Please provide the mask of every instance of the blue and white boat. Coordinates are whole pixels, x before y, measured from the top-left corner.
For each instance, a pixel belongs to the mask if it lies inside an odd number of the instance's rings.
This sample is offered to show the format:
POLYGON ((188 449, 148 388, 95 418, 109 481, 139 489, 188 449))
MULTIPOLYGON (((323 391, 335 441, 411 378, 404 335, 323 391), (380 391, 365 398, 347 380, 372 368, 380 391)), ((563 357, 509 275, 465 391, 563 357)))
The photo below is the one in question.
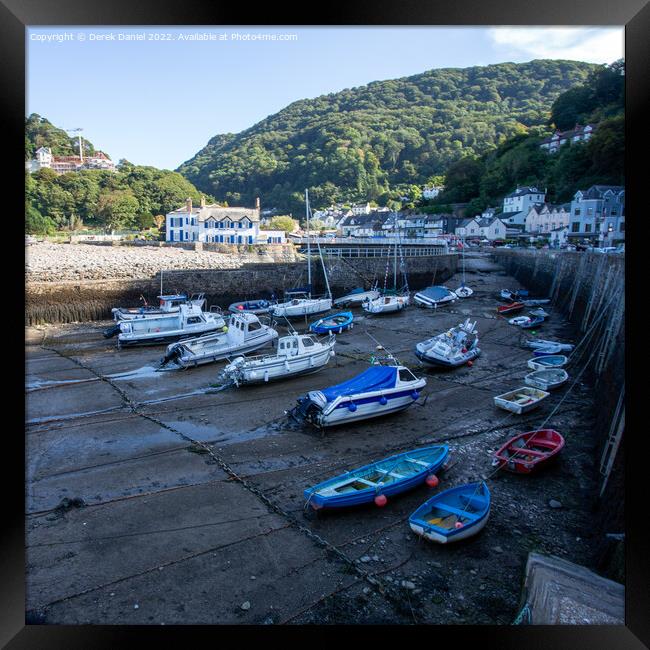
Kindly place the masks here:
POLYGON ((458 299, 457 295, 446 287, 442 286, 431 286, 415 294, 414 299, 415 302, 418 306, 428 308, 437 308, 437 307, 454 301, 458 299))
POLYGON ((379 298, 381 294, 377 289, 376 283, 370 290, 366 290, 362 287, 358 287, 354 289, 347 294, 338 298, 333 301, 333 306, 345 306, 350 307, 363 305, 363 303, 369 300, 371 301, 379 298))
POLYGON ((564 355, 550 355, 527 360, 527 366, 533 370, 537 370, 549 368, 562 368, 568 362, 568 358, 564 355))
POLYGON ((574 346, 573 344, 567 344, 555 341, 538 339, 526 341, 525 346, 533 349, 540 348, 545 348, 551 345, 558 346, 560 347, 561 351, 569 351, 573 350, 574 346))
POLYGON ((481 352, 479 345, 478 333, 476 329, 476 322, 471 323, 468 317, 466 321, 438 335, 417 344, 415 348, 415 355, 424 362, 444 367, 458 367, 479 356, 481 352))
POLYGON ((435 495, 416 510, 409 518, 409 525, 415 533, 429 540, 444 544, 461 540, 474 535, 484 528, 489 517, 491 500, 490 492, 485 482, 476 482, 452 488, 435 495))
POLYGON ((232 313, 247 313, 257 315, 267 314, 270 313, 277 301, 270 301, 263 299, 244 301, 232 303, 227 309, 232 313))
POLYGON ((340 312, 333 315, 324 317, 310 324, 309 329, 312 332, 319 334, 327 334, 331 332, 336 334, 340 334, 344 331, 353 328, 353 313, 348 311, 349 312, 340 312))
POLYGON ((414 403, 420 397, 420 390, 426 386, 426 381, 422 378, 417 378, 408 368, 398 365, 389 366, 373 365, 362 373, 343 383, 321 390, 311 391, 306 395, 298 398, 298 406, 286 413, 293 418, 322 428, 380 416, 404 410, 414 403))
POLYGON ((307 489, 303 492, 308 505, 315 509, 349 507, 373 502, 376 497, 381 495, 388 497, 414 488, 421 484, 447 461, 449 453, 448 445, 436 445, 395 455, 342 474, 307 489))
POLYGON ((563 350, 562 346, 555 344, 547 344, 547 345, 536 347, 533 351, 534 356, 538 357, 547 356, 554 356, 559 354, 563 350))

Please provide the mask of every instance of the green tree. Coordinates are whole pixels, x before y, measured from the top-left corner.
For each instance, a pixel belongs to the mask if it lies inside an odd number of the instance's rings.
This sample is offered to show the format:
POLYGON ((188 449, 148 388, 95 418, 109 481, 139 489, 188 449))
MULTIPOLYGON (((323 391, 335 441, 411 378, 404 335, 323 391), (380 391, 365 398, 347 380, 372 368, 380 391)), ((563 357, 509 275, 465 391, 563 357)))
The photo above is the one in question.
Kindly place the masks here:
POLYGON ((289 216, 283 215, 273 217, 270 221, 269 228, 273 230, 282 230, 288 234, 295 231, 298 227, 298 222, 294 219, 289 216))
POLYGON ((129 190, 119 190, 108 193, 104 193, 99 196, 98 209, 98 216, 100 221, 107 229, 112 230, 128 228, 135 226, 135 220, 138 208, 138 201, 129 190))

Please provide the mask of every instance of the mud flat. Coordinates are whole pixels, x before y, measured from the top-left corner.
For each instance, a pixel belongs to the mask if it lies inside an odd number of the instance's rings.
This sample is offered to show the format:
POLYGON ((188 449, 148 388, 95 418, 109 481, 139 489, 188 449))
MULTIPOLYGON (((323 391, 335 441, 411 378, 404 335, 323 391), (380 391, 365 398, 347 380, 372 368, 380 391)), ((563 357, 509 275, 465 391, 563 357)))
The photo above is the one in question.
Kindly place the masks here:
MULTIPOLYGON (((407 516, 438 490, 493 474, 490 452, 517 432, 540 427, 561 400, 566 388, 553 393, 539 409, 520 417, 494 408, 492 396, 522 385, 530 352, 519 345, 521 332, 495 313, 495 291, 521 286, 494 264, 467 268, 467 284, 476 290, 473 297, 433 312, 412 307, 395 316, 365 317, 359 310, 355 328, 338 337, 337 354, 330 366, 315 375, 267 385, 206 394, 222 363, 183 372, 152 372, 164 348, 120 349, 100 336, 104 323, 27 328, 27 605, 29 620, 54 624, 397 623, 509 624, 516 618, 528 552, 548 553, 592 568, 597 564, 589 525, 598 481, 592 432, 594 393, 579 381, 548 424, 566 435, 567 444, 557 462, 536 477, 499 473, 487 479, 494 500, 489 522, 480 535, 447 547, 426 543, 409 531, 407 516), (428 381, 419 403, 405 412, 320 433, 290 424, 284 414, 300 394, 342 381, 365 369, 376 344, 368 333, 428 381), (436 489, 423 486, 389 501, 385 508, 365 507, 310 519, 303 517, 303 489, 339 472, 402 450, 435 443, 451 445, 451 464, 436 489), (414 344, 467 318, 477 319, 483 353, 472 366, 444 372, 422 368, 413 352, 414 344)), ((551 308, 551 317, 537 335, 575 341, 576 329, 551 308)), ((452 288, 461 284, 458 274, 445 284, 452 288)))

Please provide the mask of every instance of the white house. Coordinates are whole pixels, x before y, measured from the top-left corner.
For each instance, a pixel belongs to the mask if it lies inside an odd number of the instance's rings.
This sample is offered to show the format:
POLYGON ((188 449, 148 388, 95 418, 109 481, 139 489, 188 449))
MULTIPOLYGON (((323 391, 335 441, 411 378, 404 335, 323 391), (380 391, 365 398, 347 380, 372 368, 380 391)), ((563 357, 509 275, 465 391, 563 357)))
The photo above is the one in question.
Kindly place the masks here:
POLYGON ((268 230, 260 230, 260 212, 258 199, 256 208, 223 207, 216 205, 206 205, 203 198, 199 207, 192 207, 192 200, 187 198, 185 206, 166 214, 166 242, 199 242, 210 243, 243 244, 285 243, 286 239, 284 231, 268 230))
POLYGON ((526 216, 531 208, 534 204, 543 204, 545 201, 546 192, 540 190, 536 187, 517 187, 515 191, 505 196, 503 202, 503 207, 501 219, 508 224, 524 224, 526 216))
POLYGON ((111 159, 101 151, 97 151, 91 155, 87 155, 83 158, 76 156, 53 156, 49 147, 40 147, 35 153, 35 158, 26 162, 26 170, 33 173, 45 168, 51 169, 58 174, 73 172, 89 169, 100 169, 104 170, 115 171, 115 165, 111 159))
POLYGON ((499 239, 505 239, 506 235, 506 224, 497 217, 491 217, 489 218, 482 218, 478 221, 479 229, 481 237, 493 241, 499 239))
POLYGON ((351 210, 354 215, 364 215, 370 214, 371 208, 369 202, 364 204, 356 204, 351 207, 351 210))
POLYGON ((460 237, 469 239, 470 238, 477 238, 481 237, 480 226, 478 218, 473 218, 471 219, 465 219, 455 230, 455 234, 460 237))
POLYGON ((566 244, 568 240, 569 229, 568 225, 564 225, 556 228, 551 231, 549 239, 549 246, 553 248, 558 248, 566 244))
POLYGON ((422 192, 423 198, 428 199, 433 199, 437 197, 444 189, 444 187, 424 186, 422 192))
POLYGON ((590 124, 584 126, 576 125, 573 129, 563 132, 558 130, 551 136, 542 141, 540 148, 544 149, 549 153, 554 153, 558 151, 560 147, 568 143, 572 144, 576 142, 583 142, 589 140, 592 136, 597 126, 590 124))
POLYGON ((535 203, 530 209, 525 219, 525 231, 531 233, 548 233, 562 226, 568 226, 570 218, 570 204, 557 205, 547 204, 540 205, 535 203))

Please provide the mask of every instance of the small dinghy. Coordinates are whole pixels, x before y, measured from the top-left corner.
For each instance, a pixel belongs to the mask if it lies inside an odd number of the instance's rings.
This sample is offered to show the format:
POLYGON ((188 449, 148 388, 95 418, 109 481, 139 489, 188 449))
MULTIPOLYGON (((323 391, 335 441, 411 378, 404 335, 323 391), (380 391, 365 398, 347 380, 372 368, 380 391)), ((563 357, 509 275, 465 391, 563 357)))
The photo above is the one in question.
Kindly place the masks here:
POLYGON ((336 338, 332 333, 327 339, 318 340, 314 335, 294 334, 279 338, 277 346, 277 353, 273 354, 248 357, 241 356, 236 358, 222 370, 218 378, 220 383, 238 386, 291 378, 295 376, 317 372, 328 364, 330 360, 335 354, 334 349, 336 338))
POLYGON ((437 308, 437 307, 454 301, 458 299, 457 295, 444 286, 431 286, 415 294, 414 299, 415 302, 418 306, 426 308, 437 308))
POLYGON ((533 349, 538 348, 543 348, 552 345, 559 346, 562 351, 569 351, 573 350, 574 346, 573 344, 565 344, 560 342, 540 339, 536 339, 534 340, 526 341, 525 346, 533 349))
POLYGON ((395 455, 334 477, 304 491, 307 504, 315 510, 327 508, 340 508, 376 502, 380 507, 386 504, 386 498, 414 488, 427 481, 437 485, 437 478, 434 474, 447 460, 449 452, 448 445, 436 445, 395 455))
POLYGON ((246 301, 232 303, 227 309, 232 313, 248 313, 256 315, 261 315, 270 313, 272 309, 277 302, 273 302, 263 299, 258 300, 246 301))
POLYGON ((515 317, 508 320, 508 323, 514 325, 518 326, 522 326, 529 323, 532 319, 528 316, 518 316, 520 317, 515 317))
POLYGON ((473 295, 474 291, 470 288, 463 284, 458 289, 454 290, 454 293, 460 298, 467 298, 473 295))
POLYGON ((249 313, 242 312, 230 315, 226 331, 210 334, 173 343, 168 346, 165 357, 161 361, 160 368, 172 363, 181 368, 188 368, 228 358, 236 354, 242 354, 256 350, 272 343, 278 336, 277 331, 269 326, 261 323, 256 315, 249 313))
POLYGON ((561 368, 547 368, 545 369, 540 369, 526 375, 525 380, 526 385, 534 387, 546 391, 556 388, 562 385, 567 381, 569 377, 567 372, 561 368))
POLYGON ((415 348, 415 353, 418 358, 425 362, 444 367, 458 367, 472 360, 480 355, 479 341, 476 329, 476 322, 472 323, 468 317, 465 322, 458 325, 443 333, 417 344, 415 348))
POLYGON ((497 407, 507 410, 516 414, 520 414, 525 413, 539 406, 542 400, 551 394, 539 389, 528 386, 524 386, 495 397, 494 402, 497 407))
POLYGON ((408 306, 410 302, 410 297, 408 293, 400 295, 387 293, 384 294, 373 300, 367 300, 361 305, 364 311, 371 314, 377 314, 394 313, 402 310, 408 306))
POLYGON ((513 303, 506 305, 497 306, 496 310, 498 314, 504 314, 513 313, 521 310, 526 306, 520 302, 513 302, 513 303))
POLYGON ((333 315, 324 317, 310 324, 309 329, 312 332, 320 334, 326 334, 331 332, 336 334, 340 334, 344 331, 353 328, 353 316, 352 312, 341 312, 333 315))
POLYGON ((519 323, 519 326, 523 329, 531 329, 540 327, 544 323, 545 319, 548 314, 542 311, 542 313, 538 312, 530 312, 530 315, 527 317, 525 322, 519 323))
POLYGON ((550 368, 561 368, 568 362, 568 358, 564 355, 549 355, 527 360, 527 365, 528 367, 534 370, 538 370, 550 368))
POLYGON ((321 390, 310 391, 307 395, 298 398, 298 405, 286 414, 298 421, 307 422, 318 427, 327 427, 380 416, 400 411, 409 407, 419 398, 421 389, 427 385, 423 378, 417 378, 408 368, 398 365, 391 366, 373 365, 362 373, 343 383, 321 390))
POLYGON ((500 298, 506 301, 511 302, 519 301, 522 298, 528 296, 528 291, 524 290, 514 291, 503 289, 500 293, 500 298))
POLYGON ((338 298, 333 301, 333 306, 345 306, 349 307, 360 306, 367 300, 374 300, 380 297, 380 293, 375 287, 367 291, 360 287, 354 289, 347 294, 338 298))
POLYGON ((528 474, 537 469, 546 462, 557 456, 565 444, 564 438, 555 430, 545 429, 522 433, 509 440, 499 449, 494 454, 492 466, 502 468, 512 472, 528 474))
POLYGON ((562 346, 554 344, 546 344, 548 345, 541 346, 534 349, 533 354, 540 357, 543 356, 554 356, 559 354, 563 350, 562 346))
POLYGON ((490 493, 485 482, 476 482, 452 488, 435 495, 416 510, 409 518, 410 528, 417 534, 431 541, 445 544, 464 539, 477 534, 485 525, 489 517, 491 498, 490 493))

